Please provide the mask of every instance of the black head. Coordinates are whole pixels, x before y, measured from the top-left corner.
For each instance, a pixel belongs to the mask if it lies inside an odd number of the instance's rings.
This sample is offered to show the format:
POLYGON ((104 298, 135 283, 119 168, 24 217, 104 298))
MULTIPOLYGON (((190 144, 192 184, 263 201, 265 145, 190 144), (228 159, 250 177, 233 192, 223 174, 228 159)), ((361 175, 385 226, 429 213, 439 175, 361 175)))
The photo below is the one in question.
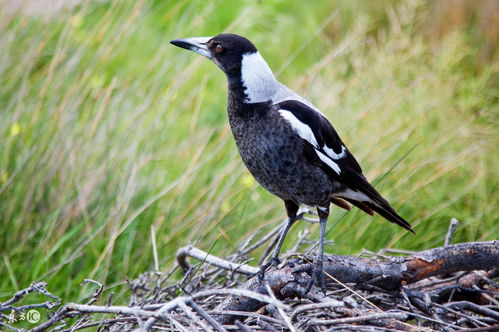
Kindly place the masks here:
POLYGON ((233 34, 220 34, 214 37, 203 37, 179 39, 171 41, 173 45, 193 51, 213 60, 227 75, 240 72, 243 55, 246 54, 256 53, 257 51, 256 47, 247 39, 241 36, 233 34))

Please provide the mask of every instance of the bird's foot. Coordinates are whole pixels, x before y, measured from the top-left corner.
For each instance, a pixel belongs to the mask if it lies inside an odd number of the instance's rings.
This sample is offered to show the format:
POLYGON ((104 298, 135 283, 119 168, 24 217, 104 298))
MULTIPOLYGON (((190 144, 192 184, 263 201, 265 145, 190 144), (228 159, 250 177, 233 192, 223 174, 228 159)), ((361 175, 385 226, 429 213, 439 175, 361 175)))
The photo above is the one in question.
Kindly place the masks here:
POLYGON ((265 275, 266 271, 272 266, 273 267, 277 267, 281 262, 279 258, 277 257, 272 257, 271 260, 264 264, 260 266, 259 272, 257 272, 257 275, 259 282, 263 282, 265 275))
POLYGON ((323 260, 318 258, 316 262, 314 264, 310 281, 303 295, 304 297, 311 289, 317 281, 321 289, 325 296, 327 290, 326 288, 325 279, 323 271, 323 260))
POLYGON ((402 295, 406 300, 408 302, 420 310, 430 315, 431 311, 432 303, 431 299, 427 293, 423 292, 413 289, 402 287, 400 289, 402 295))

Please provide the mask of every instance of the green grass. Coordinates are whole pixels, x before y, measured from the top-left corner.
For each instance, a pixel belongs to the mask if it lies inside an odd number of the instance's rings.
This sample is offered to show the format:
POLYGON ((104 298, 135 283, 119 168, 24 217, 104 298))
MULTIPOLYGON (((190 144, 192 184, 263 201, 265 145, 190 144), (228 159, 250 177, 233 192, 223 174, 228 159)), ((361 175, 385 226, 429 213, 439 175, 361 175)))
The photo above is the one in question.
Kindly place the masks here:
MULTIPOLYGON (((154 225, 161 271, 175 265, 175 249, 191 243, 222 256, 237 249, 239 241, 257 228, 272 227, 285 217, 283 203, 257 185, 241 163, 226 120, 225 75, 206 59, 170 46, 169 40, 183 37, 213 35, 226 30, 250 37, 282 81, 313 102, 327 115, 377 188, 416 229, 416 237, 378 217, 373 218, 355 210, 347 214, 334 208, 330 218, 328 239, 335 242, 326 251, 346 254, 389 247, 418 250, 441 245, 451 217, 461 220, 454 241, 475 241, 499 238, 497 150, 498 96, 498 62, 482 56, 474 22, 467 22, 438 39, 430 38, 424 27, 432 8, 424 2, 377 1, 370 5, 365 2, 287 2, 277 1, 136 1, 92 2, 49 19, 2 14, 0 21, 0 199, 0 301, 35 280, 48 281, 50 291, 66 300, 79 301, 92 292, 92 286, 79 287, 85 277, 105 283, 113 293, 125 290, 124 278, 132 279, 154 267, 151 230, 154 225)), ((287 243, 292 243, 300 229, 309 228, 317 239, 317 226, 299 222, 290 233, 287 243)))

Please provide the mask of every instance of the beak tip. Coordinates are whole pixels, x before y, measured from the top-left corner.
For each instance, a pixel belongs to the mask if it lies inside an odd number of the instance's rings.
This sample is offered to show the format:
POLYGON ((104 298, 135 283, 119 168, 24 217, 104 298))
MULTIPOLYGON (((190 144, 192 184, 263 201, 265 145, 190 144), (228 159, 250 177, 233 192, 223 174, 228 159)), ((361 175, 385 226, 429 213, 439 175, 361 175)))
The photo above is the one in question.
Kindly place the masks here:
POLYGON ((179 46, 180 42, 178 39, 174 39, 176 40, 172 40, 171 39, 170 44, 177 46, 179 46))
POLYGON ((211 59, 211 55, 205 43, 212 37, 196 37, 194 38, 188 38, 171 40, 170 43, 175 46, 197 53, 211 59))

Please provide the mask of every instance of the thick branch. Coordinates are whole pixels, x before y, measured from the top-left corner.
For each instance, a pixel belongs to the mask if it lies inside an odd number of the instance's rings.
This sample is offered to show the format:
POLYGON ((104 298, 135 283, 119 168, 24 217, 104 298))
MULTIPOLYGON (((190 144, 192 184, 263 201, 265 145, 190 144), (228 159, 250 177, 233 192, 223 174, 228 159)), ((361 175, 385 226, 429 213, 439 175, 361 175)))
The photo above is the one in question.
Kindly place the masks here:
POLYGON ((486 270, 499 267, 499 241, 490 241, 486 242, 478 242, 464 243, 436 248, 424 251, 409 257, 390 257, 386 259, 374 259, 369 257, 327 256, 328 263, 325 264, 325 272, 330 274, 342 282, 349 283, 368 283, 389 290, 396 289, 402 285, 412 283, 432 276, 461 271, 486 270))
MULTIPOLYGON (((499 268, 499 241, 464 243, 436 248, 424 251, 409 257, 396 257, 382 258, 328 255, 324 264, 324 272, 343 283, 353 283, 373 286, 388 290, 395 290, 403 286, 432 276, 461 271, 483 270, 499 268)), ((265 280, 279 299, 301 297, 310 277, 312 257, 304 257, 304 259, 293 259, 288 261, 280 268, 268 271, 265 275, 265 280)), ((254 299, 235 297, 229 297, 217 307, 217 311, 255 311, 264 304, 254 299)), ((247 281, 241 288, 267 295, 266 289, 258 279, 254 277, 247 281)), ((225 324, 233 321, 234 316, 218 316, 218 320, 225 324)))

